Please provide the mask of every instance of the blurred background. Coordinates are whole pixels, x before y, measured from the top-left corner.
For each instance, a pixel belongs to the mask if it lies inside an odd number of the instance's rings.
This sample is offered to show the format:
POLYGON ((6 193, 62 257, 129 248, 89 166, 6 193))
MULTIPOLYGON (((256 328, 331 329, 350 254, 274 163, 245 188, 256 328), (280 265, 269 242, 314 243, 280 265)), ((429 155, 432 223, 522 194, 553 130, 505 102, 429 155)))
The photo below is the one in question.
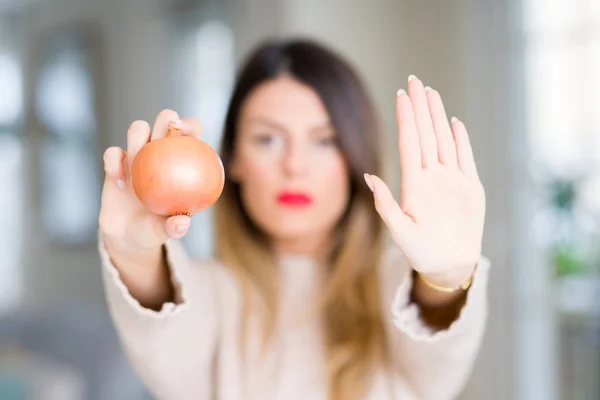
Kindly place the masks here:
MULTIPOLYGON (((600 2, 596 0, 416 0, 251 0, 0 0, 0 208, 0 330, 0 400, 143 400, 150 398, 122 355, 104 301, 96 245, 97 217, 102 176, 102 151, 110 145, 124 146, 127 127, 134 119, 152 120, 161 109, 170 108, 205 121, 205 140, 216 148, 237 65, 252 47, 265 38, 299 35, 317 38, 349 58, 363 75, 377 106, 390 141, 388 182, 399 188, 394 107, 396 89, 406 86, 407 75, 414 74, 442 93, 449 114, 464 120, 470 132, 481 178, 487 190, 488 210, 484 250, 494 265, 490 286, 490 319, 483 348, 462 399, 575 400, 600 400, 600 81, 600 2)), ((184 244, 197 256, 212 252, 211 211, 198 215, 184 244)))

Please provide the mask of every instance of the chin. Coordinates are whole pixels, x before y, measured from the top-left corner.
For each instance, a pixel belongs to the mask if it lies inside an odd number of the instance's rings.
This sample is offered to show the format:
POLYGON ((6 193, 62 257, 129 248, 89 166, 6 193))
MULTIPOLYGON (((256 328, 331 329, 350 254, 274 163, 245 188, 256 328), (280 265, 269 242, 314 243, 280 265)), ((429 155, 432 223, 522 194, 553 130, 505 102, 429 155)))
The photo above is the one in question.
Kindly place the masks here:
POLYGON ((262 228, 269 236, 275 240, 279 240, 292 242, 297 241, 311 241, 321 237, 327 238, 327 234, 330 230, 329 224, 327 225, 320 224, 316 224, 314 219, 308 218, 304 218, 288 218, 277 220, 271 220, 262 224, 262 228))
POLYGON ((326 240, 336 225, 340 212, 327 212, 321 209, 311 208, 304 210, 296 210, 292 211, 279 208, 271 208, 267 211, 266 207, 262 209, 256 209, 253 211, 259 211, 251 214, 256 225, 266 234, 274 240, 280 240, 288 242, 312 242, 316 240, 326 240))
POLYGON ((308 221, 299 221, 296 223, 290 223, 280 224, 271 222, 268 225, 264 227, 269 235, 277 239, 291 240, 309 237, 320 234, 324 231, 308 221))

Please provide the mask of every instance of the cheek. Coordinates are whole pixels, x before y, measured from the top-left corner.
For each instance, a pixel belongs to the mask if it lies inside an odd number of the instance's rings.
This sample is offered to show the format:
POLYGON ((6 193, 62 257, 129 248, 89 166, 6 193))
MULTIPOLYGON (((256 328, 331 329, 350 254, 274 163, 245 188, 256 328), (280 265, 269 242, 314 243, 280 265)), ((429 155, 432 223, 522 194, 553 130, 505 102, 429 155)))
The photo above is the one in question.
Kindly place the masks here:
POLYGON ((243 170, 243 180, 244 184, 250 191, 260 193, 264 190, 269 190, 273 185, 276 178, 276 169, 271 163, 255 158, 242 164, 241 167, 243 170))
POLYGON ((276 166, 268 159, 257 157, 248 157, 244 158, 240 158, 239 171, 241 171, 242 195, 244 203, 249 212, 254 217, 262 215, 273 208, 273 203, 278 187, 280 178, 276 166))
POLYGON ((330 214, 335 220, 330 222, 335 223, 345 209, 349 198, 349 183, 348 168, 340 155, 320 165, 317 163, 314 167, 315 172, 314 175, 315 191, 323 206, 321 210, 330 214))

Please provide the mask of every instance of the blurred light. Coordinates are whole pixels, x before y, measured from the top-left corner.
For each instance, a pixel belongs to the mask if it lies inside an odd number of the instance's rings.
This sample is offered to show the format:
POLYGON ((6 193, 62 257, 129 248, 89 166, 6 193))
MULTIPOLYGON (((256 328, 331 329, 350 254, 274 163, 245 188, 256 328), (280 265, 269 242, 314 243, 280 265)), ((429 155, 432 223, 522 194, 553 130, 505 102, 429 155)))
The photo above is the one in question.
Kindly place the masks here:
POLYGON ((39 116, 54 135, 65 136, 90 135, 94 133, 95 124, 93 98, 93 88, 91 79, 85 66, 83 56, 76 53, 77 49, 70 48, 57 54, 44 69, 40 75, 37 87, 36 105, 39 116))
POLYGON ((528 108, 529 112, 529 119, 530 147, 534 158, 540 161, 550 172, 554 177, 571 177, 579 172, 584 144, 580 133, 584 128, 581 124, 582 119, 580 102, 572 100, 580 97, 583 84, 583 77, 577 73, 583 57, 581 46, 561 47, 545 47, 533 49, 527 53, 527 80, 529 100, 528 108))
POLYGON ((49 140, 44 145, 42 163, 43 161, 43 174, 42 178, 44 198, 44 223, 50 236, 64 243, 73 244, 89 242, 96 231, 100 192, 97 184, 98 180, 95 157, 91 149, 86 147, 73 144, 67 144, 54 140, 49 140))
POLYGON ((235 72, 234 45, 233 33, 229 27, 220 21, 209 21, 198 28, 195 39, 195 49, 190 49, 194 57, 193 63, 195 67, 191 79, 194 84, 190 99, 196 113, 201 116, 205 131, 203 139, 213 147, 217 146, 225 117, 235 72))
POLYGON ((600 315, 600 296, 598 290, 600 287, 600 279, 594 278, 587 276, 566 276, 557 281, 557 305, 561 311, 571 314, 594 315, 600 315))
POLYGON ((551 3, 546 0, 528 0, 523 2, 523 16, 525 28, 534 31, 544 30, 551 31, 576 26, 590 17, 587 11, 587 3, 593 3, 593 1, 585 0, 555 0, 551 3))
POLYGON ((580 189, 580 196, 583 206, 593 214, 596 220, 596 222, 600 221, 600 171, 595 171, 590 178, 584 181, 580 189))
POLYGON ((21 70, 16 59, 6 54, 0 54, 0 125, 12 125, 16 123, 22 112, 23 104, 23 83, 21 70))
POLYGON ((8 312, 15 308, 21 300, 23 295, 23 287, 22 252, 22 241, 25 229, 23 218, 23 205, 24 199, 23 192, 24 188, 22 184, 24 180, 23 171, 23 153, 21 144, 15 135, 0 135, 0 181, 2 185, 0 192, 0 207, 3 211, 0 216, 0 315, 8 312))

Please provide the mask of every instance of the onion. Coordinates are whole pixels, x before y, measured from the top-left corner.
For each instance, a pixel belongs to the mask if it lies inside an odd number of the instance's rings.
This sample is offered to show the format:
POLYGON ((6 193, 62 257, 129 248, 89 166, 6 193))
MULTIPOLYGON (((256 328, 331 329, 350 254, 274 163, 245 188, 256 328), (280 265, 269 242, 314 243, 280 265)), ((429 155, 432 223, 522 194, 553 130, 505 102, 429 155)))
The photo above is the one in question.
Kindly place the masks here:
POLYGON ((134 159, 132 167, 132 183, 135 194, 146 209, 155 214, 163 216, 184 215, 191 216, 209 207, 217 201, 221 194, 224 186, 224 169, 221 160, 216 152, 208 145, 197 138, 181 135, 180 131, 170 130, 166 137, 148 143, 142 147, 134 159))

